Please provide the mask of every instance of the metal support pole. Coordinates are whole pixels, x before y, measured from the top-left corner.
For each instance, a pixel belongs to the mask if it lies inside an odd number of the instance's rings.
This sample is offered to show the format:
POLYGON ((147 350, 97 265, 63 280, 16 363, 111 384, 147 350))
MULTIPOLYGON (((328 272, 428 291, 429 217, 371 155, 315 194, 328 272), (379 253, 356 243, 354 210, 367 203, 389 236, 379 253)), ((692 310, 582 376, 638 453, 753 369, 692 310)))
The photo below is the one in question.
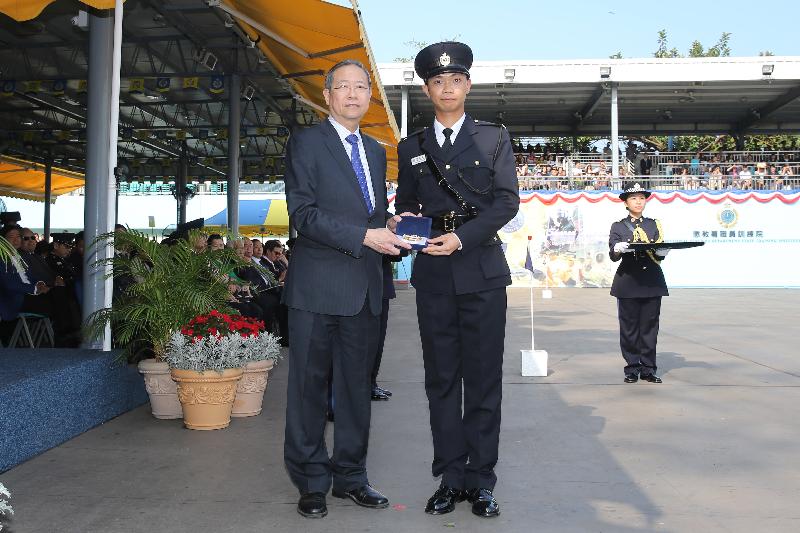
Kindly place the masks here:
POLYGON ((229 109, 228 156, 227 193, 227 220, 228 230, 232 236, 237 237, 239 232, 239 211, 238 207, 240 170, 240 131, 241 121, 240 98, 240 76, 235 74, 230 76, 229 91, 229 109))
POLYGON ((186 145, 185 140, 182 146, 181 155, 179 159, 176 177, 175 186, 177 205, 177 220, 178 224, 185 224, 187 217, 187 210, 188 198, 186 193, 187 187, 188 161, 186 151, 186 145))
POLYGON ((52 190, 52 158, 48 157, 45 164, 45 178, 44 201, 44 216, 43 225, 44 241, 49 242, 51 231, 51 212, 52 190))
POLYGON ((611 138, 612 160, 612 176, 614 180, 619 180, 619 138, 618 115, 617 83, 611 82, 611 138))
POLYGON ((408 136, 409 112, 409 86, 402 86, 401 90, 401 138, 404 138, 408 136))
MULTIPOLYGON (((113 250, 103 245, 92 245, 99 235, 112 231, 115 218, 115 206, 116 182, 113 170, 116 165, 119 81, 119 58, 121 41, 122 1, 116 0, 116 11, 104 11, 97 15, 89 14, 89 52, 85 189, 84 238, 88 245, 84 259, 82 316, 84 321, 93 313, 111 305, 113 287, 111 279, 106 280, 106 269, 98 269, 93 264, 98 260, 109 257, 113 250)), ((84 339, 84 346, 93 349, 110 350, 111 344, 110 328, 107 328, 103 338, 96 340, 84 339)))

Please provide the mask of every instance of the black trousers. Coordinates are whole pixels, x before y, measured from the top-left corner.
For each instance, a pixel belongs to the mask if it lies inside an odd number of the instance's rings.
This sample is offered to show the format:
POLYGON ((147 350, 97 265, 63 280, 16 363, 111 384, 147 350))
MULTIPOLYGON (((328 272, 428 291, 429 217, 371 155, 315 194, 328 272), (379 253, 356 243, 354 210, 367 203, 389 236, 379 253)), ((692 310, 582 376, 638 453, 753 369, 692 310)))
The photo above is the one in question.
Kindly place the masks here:
POLYGON ((376 386, 377 377, 379 373, 383 352, 388 322, 388 318, 390 303, 390 299, 383 298, 382 311, 380 317, 379 329, 378 334, 375 358, 372 370, 371 377, 371 382, 373 387, 376 386))
POLYGON ((366 465, 371 409, 371 389, 370 378, 378 330, 378 316, 372 315, 367 300, 361 311, 355 316, 324 315, 289 308, 289 333, 291 340, 289 367, 284 455, 287 470, 292 481, 301 493, 314 492, 327 493, 332 484, 336 490, 350 490, 367 483, 366 465), (335 418, 333 455, 329 458, 324 437, 328 399, 327 385, 331 366, 333 371, 334 414, 335 418))
POLYGON ((653 374, 657 371, 656 358, 656 350, 661 304, 661 296, 646 298, 618 298, 618 314, 620 326, 620 346, 626 365, 624 370, 625 374, 639 374, 646 375, 653 374))
POLYGON ((432 472, 434 476, 442 475, 442 483, 457 489, 485 488, 493 490, 497 479, 493 469, 497 463, 501 417, 502 383, 502 370, 507 300, 506 290, 504 288, 463 295, 445 295, 428 293, 417 290, 416 297, 425 371, 425 386, 429 404, 434 453, 432 472))

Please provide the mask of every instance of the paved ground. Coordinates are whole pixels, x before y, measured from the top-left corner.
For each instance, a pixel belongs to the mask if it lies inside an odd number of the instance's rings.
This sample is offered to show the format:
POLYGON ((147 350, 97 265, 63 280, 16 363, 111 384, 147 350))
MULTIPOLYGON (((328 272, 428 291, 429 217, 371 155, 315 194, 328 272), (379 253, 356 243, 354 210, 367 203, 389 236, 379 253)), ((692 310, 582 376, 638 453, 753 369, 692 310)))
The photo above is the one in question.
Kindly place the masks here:
POLYGON ((493 521, 474 518, 465 503, 449 516, 429 517, 421 509, 438 482, 430 476, 431 445, 412 290, 401 292, 393 305, 382 379, 395 396, 389 402, 374 404, 369 470, 372 483, 390 497, 393 508, 369 511, 341 500, 329 499, 329 517, 315 521, 303 519, 295 512, 296 495, 281 465, 286 363, 274 371, 265 399, 266 412, 253 419, 235 420, 227 431, 196 432, 183 429, 179 421, 155 421, 144 408, 128 413, 0 476, 13 493, 16 514, 12 532, 212 532, 308 531, 312 532, 543 531, 563 532, 694 531, 800 531, 800 427, 796 420, 800 397, 800 354, 796 338, 800 292, 788 290, 677 290, 664 302, 658 361, 665 384, 622 384, 622 359, 618 352, 615 302, 605 290, 560 290, 549 300, 535 299, 537 347, 550 351, 550 375, 545 378, 521 378, 519 350, 530 341, 527 289, 512 289, 510 295, 500 459, 496 492, 503 514, 493 521))

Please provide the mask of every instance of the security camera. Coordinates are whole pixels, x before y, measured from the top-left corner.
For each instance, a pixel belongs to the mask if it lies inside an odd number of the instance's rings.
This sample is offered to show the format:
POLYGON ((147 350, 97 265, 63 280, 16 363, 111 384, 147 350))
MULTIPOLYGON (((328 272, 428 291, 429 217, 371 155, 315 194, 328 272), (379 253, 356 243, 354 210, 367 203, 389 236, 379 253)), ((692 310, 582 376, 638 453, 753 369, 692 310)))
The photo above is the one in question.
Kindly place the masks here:
POLYGON ((78 14, 70 19, 73 26, 86 32, 89 28, 88 12, 81 10, 78 14))

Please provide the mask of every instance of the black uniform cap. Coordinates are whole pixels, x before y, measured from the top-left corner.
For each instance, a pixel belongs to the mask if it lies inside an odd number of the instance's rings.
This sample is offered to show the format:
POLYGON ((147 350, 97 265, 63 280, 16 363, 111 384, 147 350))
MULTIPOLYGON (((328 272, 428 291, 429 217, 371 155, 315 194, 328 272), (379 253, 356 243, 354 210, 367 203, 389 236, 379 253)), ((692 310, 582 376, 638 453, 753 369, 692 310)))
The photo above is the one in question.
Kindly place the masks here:
POLYGON ((184 223, 180 223, 177 225, 176 232, 181 234, 185 234, 192 230, 196 229, 200 229, 204 227, 204 218, 199 218, 184 223))
POLYGON ((74 245, 75 239, 75 233, 63 232, 61 233, 57 233, 52 235, 53 242, 71 246, 74 245))
POLYGON ((632 194, 637 193, 642 193, 647 199, 651 194, 651 192, 642 187, 639 183, 635 183, 633 186, 626 189, 619 195, 619 198, 624 201, 632 194))
POLYGON ((421 50, 415 58, 414 67, 418 76, 425 81, 434 76, 447 72, 459 72, 468 75, 473 62, 473 53, 469 46, 462 43, 449 41, 432 44, 421 50))

